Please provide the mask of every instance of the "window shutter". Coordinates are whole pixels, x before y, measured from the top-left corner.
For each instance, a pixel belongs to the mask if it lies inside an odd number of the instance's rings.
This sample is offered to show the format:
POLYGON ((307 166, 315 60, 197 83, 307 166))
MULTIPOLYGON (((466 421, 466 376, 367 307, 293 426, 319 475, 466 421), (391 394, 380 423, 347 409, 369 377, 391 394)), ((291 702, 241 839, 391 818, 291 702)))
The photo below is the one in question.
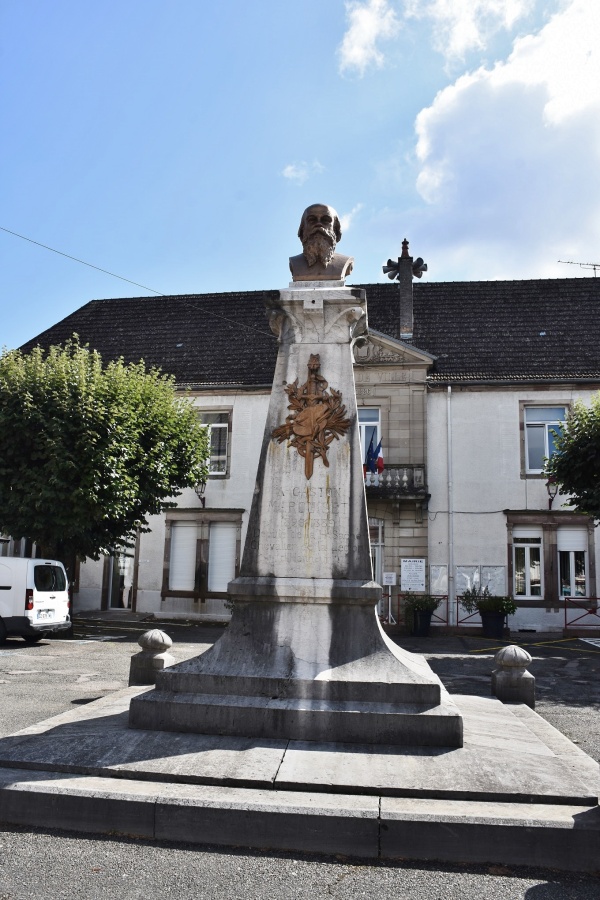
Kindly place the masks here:
POLYGON ((542 528, 534 526, 514 526, 512 530, 513 539, 518 538, 539 538, 541 541, 542 535, 542 528))
POLYGON ((169 577, 169 589, 176 590, 194 591, 195 586, 197 531, 197 524, 192 522, 178 522, 171 525, 171 543, 169 577))
POLYGON ((559 528, 557 531, 557 547, 558 551, 587 551, 588 547, 588 536, 587 529, 583 528, 559 528))
POLYGON ((226 592, 228 583, 235 577, 235 570, 237 527, 236 523, 225 522, 221 523, 211 523, 210 528, 208 575, 208 591, 226 592))

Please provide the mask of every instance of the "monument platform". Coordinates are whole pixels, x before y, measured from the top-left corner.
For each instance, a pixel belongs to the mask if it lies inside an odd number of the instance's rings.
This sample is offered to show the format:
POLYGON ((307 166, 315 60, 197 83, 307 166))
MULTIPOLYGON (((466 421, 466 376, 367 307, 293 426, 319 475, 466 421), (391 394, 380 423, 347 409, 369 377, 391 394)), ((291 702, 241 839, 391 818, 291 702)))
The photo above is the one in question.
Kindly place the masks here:
POLYGON ((542 866, 577 871, 600 870, 600 809, 598 805, 598 765, 526 705, 505 705, 494 699, 452 695, 464 723, 464 747, 450 748, 312 742, 128 729, 127 721, 130 700, 149 692, 145 688, 129 688, 0 740, 0 822, 203 844, 338 854, 367 858, 481 862, 542 866))

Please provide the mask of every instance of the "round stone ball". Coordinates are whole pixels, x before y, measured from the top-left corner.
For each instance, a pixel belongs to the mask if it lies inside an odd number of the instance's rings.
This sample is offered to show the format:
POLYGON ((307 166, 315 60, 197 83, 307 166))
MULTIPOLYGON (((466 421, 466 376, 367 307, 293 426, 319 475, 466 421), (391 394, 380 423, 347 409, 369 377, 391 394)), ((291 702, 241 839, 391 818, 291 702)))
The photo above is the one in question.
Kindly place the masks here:
POLYGON ((173 642, 171 638, 163 631, 159 629, 153 629, 146 632, 139 638, 138 643, 144 650, 157 653, 161 653, 166 651, 172 646, 173 642))
POLYGON ((508 645, 497 652, 495 656, 495 663, 502 668, 526 668, 532 661, 531 655, 521 647, 514 645, 508 645))

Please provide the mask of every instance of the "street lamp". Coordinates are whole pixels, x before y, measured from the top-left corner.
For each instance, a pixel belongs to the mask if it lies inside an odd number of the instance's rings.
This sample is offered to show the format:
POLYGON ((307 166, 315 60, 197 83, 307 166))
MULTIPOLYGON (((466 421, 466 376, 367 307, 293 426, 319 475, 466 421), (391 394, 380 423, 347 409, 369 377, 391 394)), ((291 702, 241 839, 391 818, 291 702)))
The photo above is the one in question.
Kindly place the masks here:
POLYGON ((546 488, 549 498, 549 503, 548 507, 550 511, 552 508, 553 501, 556 496, 558 492, 559 488, 558 484, 554 476, 549 476, 548 480, 546 483, 546 488))
POLYGON ((207 484, 206 478, 204 478, 195 485, 194 489, 200 501, 202 508, 205 508, 205 492, 207 484))

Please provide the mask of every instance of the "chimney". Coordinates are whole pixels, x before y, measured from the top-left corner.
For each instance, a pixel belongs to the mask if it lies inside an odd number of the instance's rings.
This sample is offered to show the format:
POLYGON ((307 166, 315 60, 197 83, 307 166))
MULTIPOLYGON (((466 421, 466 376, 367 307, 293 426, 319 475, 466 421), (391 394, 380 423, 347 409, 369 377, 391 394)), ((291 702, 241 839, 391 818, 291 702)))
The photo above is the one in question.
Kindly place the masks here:
POLYGON ((412 339, 413 333, 413 270, 412 272, 413 258, 409 254, 409 241, 405 238, 402 243, 402 254, 398 261, 398 278, 400 298, 400 340, 412 339))
POLYGON ((390 258, 387 265, 383 267, 383 271, 392 280, 398 280, 399 284, 400 304, 400 327, 400 340, 410 340, 413 336, 413 277, 421 278, 424 271, 427 271, 427 266, 420 257, 413 261, 413 257, 409 255, 409 241, 405 238, 402 242, 402 253, 396 264, 390 258))

